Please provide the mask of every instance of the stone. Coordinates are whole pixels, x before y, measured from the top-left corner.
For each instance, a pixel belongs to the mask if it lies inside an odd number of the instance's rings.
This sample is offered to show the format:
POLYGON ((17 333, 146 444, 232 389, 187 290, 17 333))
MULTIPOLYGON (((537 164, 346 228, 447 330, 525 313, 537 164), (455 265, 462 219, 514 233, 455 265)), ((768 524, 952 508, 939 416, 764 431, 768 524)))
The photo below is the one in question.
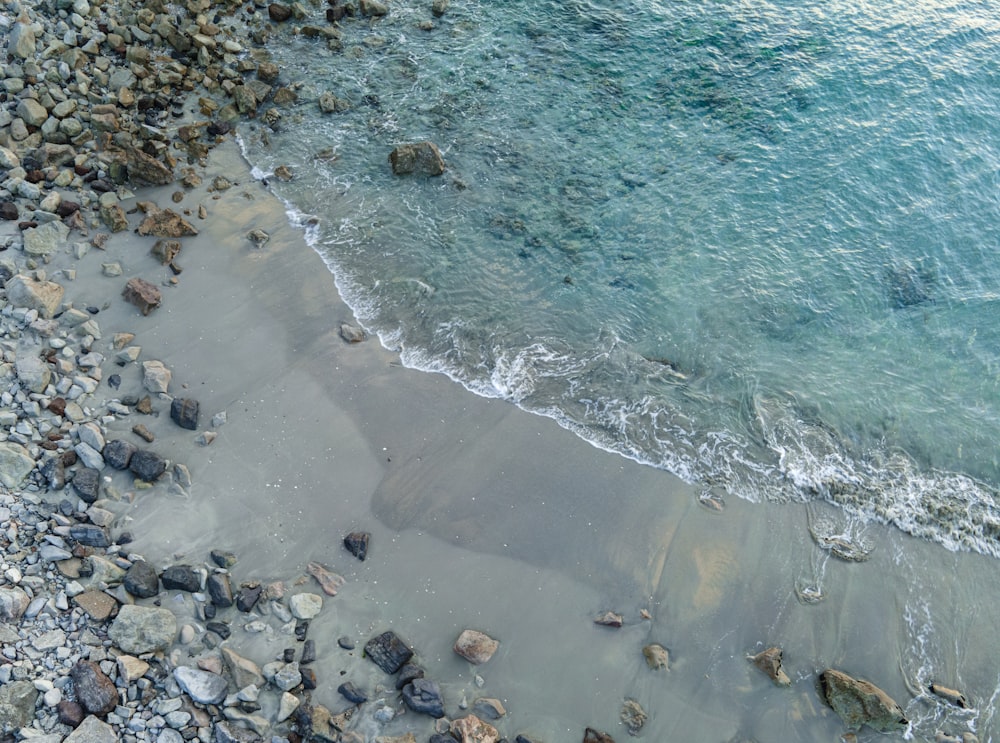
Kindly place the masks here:
POLYGON ((84 442, 79 442, 73 449, 79 460, 87 467, 93 469, 102 470, 106 464, 100 452, 95 449, 91 445, 84 442))
POLYGON ((69 228, 60 221, 51 221, 34 228, 25 230, 22 234, 24 252, 28 255, 35 257, 50 255, 60 248, 64 246, 69 234, 69 228))
POLYGON ((201 574, 189 565, 183 564, 168 567, 161 573, 160 578, 165 590, 179 590, 194 593, 201 590, 201 574))
POLYGON ((620 614, 612 611, 608 611, 594 618, 594 623, 603 626, 615 628, 619 628, 623 626, 624 620, 623 616, 620 614))
POLYGON ((138 181, 154 185, 166 185, 172 182, 174 178, 172 170, 166 165, 137 147, 130 147, 126 148, 126 158, 129 178, 138 181))
POLYGON ((60 306, 65 291, 63 287, 55 282, 39 280, 28 275, 18 274, 9 279, 5 285, 8 301, 14 306, 37 310, 42 319, 51 319, 55 314, 60 306))
POLYGON ((64 739, 63 743, 115 743, 120 739, 112 726, 92 715, 87 717, 64 739))
POLYGON ((388 6, 379 0, 360 0, 359 5, 359 9, 362 16, 371 17, 380 17, 388 14, 388 6))
POLYGON ((399 145, 389 154, 389 160, 394 174, 399 175, 412 174, 430 176, 439 176, 445 171, 445 164, 437 146, 429 141, 399 145))
POLYGON ((190 398, 174 398, 171 403, 170 412, 171 419, 179 426, 189 430, 197 430, 198 426, 199 411, 200 407, 198 401, 190 398))
POLYGON ((353 704, 362 704, 368 700, 367 695, 353 684, 353 682, 345 682, 339 686, 337 690, 345 699, 353 704))
POLYGON ((143 315, 147 315, 154 309, 160 306, 161 300, 161 293, 159 289, 149 282, 137 277, 132 277, 127 283, 122 295, 125 300, 139 308, 143 315))
POLYGON ((294 617, 298 619, 312 619, 319 615, 322 609, 323 603, 322 597, 317 594, 311 593, 299 593, 290 597, 289 602, 289 607, 294 617))
POLYGON ((73 602, 83 610, 92 619, 98 622, 102 622, 109 618, 118 606, 117 602, 113 597, 102 591, 90 590, 73 597, 73 602))
POLYGON ((345 579, 339 575, 334 573, 319 563, 315 562, 310 562, 307 566, 307 572, 316 579, 324 593, 330 596, 335 596, 339 588, 345 583, 345 579))
POLYGON ((193 236, 198 234, 198 230, 177 213, 169 209, 154 209, 150 210, 145 218, 140 224, 137 230, 139 235, 169 238, 177 238, 187 236, 193 236))
POLYGON ((500 700, 495 698, 479 698, 472 703, 472 711, 481 718, 487 720, 497 720, 506 715, 506 709, 500 700))
POLYGON ((79 727, 86 716, 86 712, 81 705, 74 701, 63 699, 57 706, 58 719, 60 723, 73 727, 79 727))
POLYGON ((302 675, 297 662, 291 662, 283 665, 272 677, 271 681, 275 687, 282 691, 290 691, 297 686, 302 683, 302 675))
POLYGON ((143 385, 146 390, 153 393, 162 393, 167 392, 173 374, 165 366, 162 361, 154 360, 143 362, 143 385))
POLYGON ((48 111, 37 101, 30 98, 22 98, 18 104, 15 110, 18 117, 20 117, 29 128, 37 128, 42 126, 48 117, 48 111))
POLYGON ((30 600, 26 592, 20 588, 16 587, 11 588, 3 586, 0 590, 0 619, 10 622, 17 622, 25 612, 30 602, 30 600))
POLYGON ((425 674, 424 669, 416 664, 410 662, 403 665, 398 672, 395 686, 397 690, 401 690, 405 685, 418 678, 423 678, 425 674))
POLYGON ((271 20, 277 22, 283 22, 288 20, 292 15, 292 8, 286 5, 278 3, 271 3, 268 7, 268 15, 271 20))
POLYGON ((426 714, 435 718, 440 718, 444 716, 443 700, 438 684, 426 678, 417 678, 402 688, 402 697, 407 706, 415 712, 426 714))
POLYGON ((206 581, 206 587, 213 605, 220 608, 227 608, 233 606, 235 601, 228 574, 213 573, 209 575, 206 581))
POLYGON ((478 665, 487 662, 497 650, 500 642, 477 630, 466 629, 460 634, 453 647, 454 652, 473 664, 478 665))
POLYGON ((370 534, 366 532, 352 532, 344 538, 344 546, 350 553, 363 562, 366 558, 370 540, 370 534))
POLYGON ((0 202, 0 220, 11 221, 15 221, 19 219, 19 211, 17 205, 10 201, 0 202))
POLYGON ((261 687, 266 683, 260 668, 255 662, 239 655, 228 647, 223 647, 221 653, 223 664, 226 672, 232 681, 235 687, 242 689, 250 685, 261 687))
POLYGON ((639 703, 634 700, 626 700, 623 705, 620 715, 620 720, 626 727, 629 735, 635 736, 639 735, 648 718, 647 714, 639 703))
POLYGON ((589 727, 587 727, 584 734, 583 743, 615 743, 614 739, 609 735, 589 727))
POLYGON ((9 442, 0 442, 0 484, 11 490, 17 490, 35 467, 35 461, 24 447, 19 444, 7 441, 9 442))
POLYGON ((34 716, 35 706, 39 693, 32 682, 27 680, 19 680, 0 685, 0 732, 20 729, 28 725, 34 716))
POLYGON ((225 678, 217 674, 198 669, 182 666, 174 669, 173 674, 175 679, 182 689, 196 702, 202 704, 219 704, 225 699, 228 689, 228 684, 225 678))
POLYGON ((352 344, 364 342, 366 339, 365 331, 359 326, 348 323, 342 323, 340 329, 341 338, 347 342, 352 344))
POLYGON ((413 657, 413 652, 391 629, 369 640, 364 647, 364 654, 387 674, 394 674, 413 657))
POLYGON ((643 654, 649 668, 653 670, 669 670, 669 652, 661 645, 653 643, 643 647, 643 654))
MULTIPOLYGON (((115 233, 122 232, 128 229, 129 225, 127 215, 119 203, 109 203, 107 204, 101 204, 99 211, 100 217, 103 223, 111 232, 115 233)), ((120 265, 118 273, 113 273, 113 266, 117 264, 105 264, 105 275, 121 275, 120 265)))
POLYGON ((749 658, 757 668, 764 672, 777 686, 789 686, 792 682, 782 668, 782 649, 775 647, 771 647, 749 658))
POLYGON ((457 738, 462 743, 496 743, 501 739, 496 728, 472 714, 465 717, 451 721, 450 731, 453 737, 457 738))
POLYGON ((32 392, 43 393, 51 381, 52 375, 49 365, 36 355, 18 356, 15 362, 15 371, 22 386, 32 392))
POLYGON ((140 479, 146 482, 154 482, 166 471, 166 460, 158 454, 148 450, 137 450, 130 459, 129 470, 140 479))
POLYGON ((864 724, 878 731, 885 732, 904 729, 909 724, 900 706, 883 691, 870 682, 853 678, 847 674, 833 669, 827 669, 819 674, 820 688, 825 700, 849 728, 858 729, 864 724))
POLYGON ((36 39, 32 25, 25 17, 15 22, 8 33, 7 50, 9 54, 18 59, 30 60, 34 58, 36 53, 36 39))
POLYGON ((436 17, 440 17, 444 15, 450 5, 449 0, 433 0, 432 7, 432 14, 436 17))
POLYGON ((167 649, 177 636, 177 622, 173 613, 166 609, 125 604, 121 607, 117 616, 108 631, 109 636, 121 650, 135 655, 167 649))
POLYGON ((159 260, 164 265, 171 263, 177 256, 180 252, 182 246, 180 242, 176 240, 169 240, 161 239, 156 241, 151 250, 151 254, 159 260))
POLYGON ((103 459, 105 464, 119 470, 123 470, 129 467, 131 460, 138 448, 129 442, 122 440, 115 439, 107 442, 102 452, 103 459))
MULTIPOLYGON (((93 503, 98 499, 100 491, 100 470, 84 467, 77 470, 74 475, 72 481, 72 486, 79 497, 87 503, 93 503)), ((104 462, 108 463, 106 457, 104 462)))
POLYGON ((76 524, 70 527, 70 537, 82 545, 101 548, 109 546, 112 542, 106 529, 93 524, 76 524))
POLYGON ((259 599, 263 591, 263 587, 258 583, 241 586, 236 601, 237 609, 242 612, 247 613, 251 611, 259 599))
POLYGON ((114 711, 121 701, 115 684, 101 669, 97 663, 87 660, 80 660, 73 667, 70 672, 74 687, 75 695, 77 700, 89 714, 103 717, 114 711))

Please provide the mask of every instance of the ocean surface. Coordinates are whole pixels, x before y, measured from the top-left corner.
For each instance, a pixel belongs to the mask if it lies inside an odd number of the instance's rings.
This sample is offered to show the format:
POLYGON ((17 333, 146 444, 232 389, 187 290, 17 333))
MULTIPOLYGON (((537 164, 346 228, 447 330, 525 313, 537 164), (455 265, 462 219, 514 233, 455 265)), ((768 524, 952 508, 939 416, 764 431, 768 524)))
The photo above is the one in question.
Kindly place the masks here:
POLYGON ((675 473, 713 496, 761 501, 830 500, 853 517, 883 521, 947 547, 1000 556, 1000 259, 1000 2, 846 1, 454 0, 442 18, 432 18, 429 0, 390 0, 384 19, 346 19, 334 44, 280 27, 268 48, 286 84, 298 84, 299 105, 283 109, 274 128, 259 123, 244 136, 245 155, 306 230, 360 321, 409 366, 449 375, 469 389, 553 418, 597 446, 675 473), (448 171, 436 178, 393 175, 387 157, 395 145, 425 139, 440 146, 448 171), (326 91, 343 102, 337 113, 322 114, 315 100, 326 91), (271 175, 282 164, 295 174, 287 183, 271 175))

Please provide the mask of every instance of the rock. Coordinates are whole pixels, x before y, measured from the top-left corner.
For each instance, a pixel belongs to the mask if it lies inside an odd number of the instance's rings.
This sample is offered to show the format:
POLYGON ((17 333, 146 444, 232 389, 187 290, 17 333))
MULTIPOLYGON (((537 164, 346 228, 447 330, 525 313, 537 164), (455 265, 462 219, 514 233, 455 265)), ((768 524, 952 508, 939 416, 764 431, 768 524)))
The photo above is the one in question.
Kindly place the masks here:
POLYGON ((615 628, 619 628, 623 626, 623 617, 622 615, 612 611, 608 611, 594 618, 594 623, 603 626, 615 628))
POLYGON ((17 490, 35 466, 35 461, 24 447, 14 442, 0 442, 0 484, 11 490, 17 490))
POLYGON ((316 579, 324 593, 330 596, 335 596, 339 588, 345 583, 345 579, 339 575, 332 572, 322 565, 316 562, 310 562, 307 566, 307 571, 312 577, 316 579))
POLYGON ((441 175, 445 169, 445 164, 437 146, 427 140, 423 142, 399 145, 390 153, 389 158, 394 174, 398 175, 411 174, 431 176, 441 175))
POLYGON ((15 221, 19 219, 19 211, 17 206, 15 203, 8 201, 0 202, 0 220, 11 221, 15 221))
POLYGON ((161 239, 156 241, 151 250, 151 254, 159 260, 164 265, 171 263, 181 251, 182 246, 180 242, 175 240, 167 240, 161 239))
POLYGON ((261 687, 266 683, 260 668, 256 663, 239 655, 227 647, 223 647, 221 653, 224 666, 235 687, 242 689, 250 685, 261 687))
POLYGON ((589 727, 585 729, 585 733, 583 743, 616 743, 610 735, 593 729, 589 727))
POLYGON ((139 308, 143 315, 147 315, 154 309, 160 306, 161 300, 161 293, 159 289, 149 282, 137 277, 132 277, 127 283, 122 295, 125 300, 139 308))
POLYGON ((313 593, 299 593, 290 597, 289 602, 289 607, 294 617, 298 619, 311 619, 319 615, 322 609, 323 603, 322 597, 313 593))
POLYGON ((146 217, 140 224, 137 230, 138 234, 145 236, 152 236, 170 238, 177 238, 187 236, 193 236, 198 234, 198 230, 178 214, 170 209, 154 209, 149 210, 146 217))
POLYGON ((87 467, 93 469, 102 470, 106 464, 101 454, 89 444, 85 442, 79 442, 73 449, 79 460, 87 467))
POLYGON ((30 276, 19 274, 9 279, 5 285, 8 301, 14 306, 37 310, 40 316, 45 319, 51 319, 60 307, 65 289, 55 282, 38 280, 30 276))
POLYGON ((200 407, 198 401, 190 398, 174 398, 171 403, 170 412, 171 419, 179 426, 189 430, 197 430, 200 407))
POLYGON ((258 583, 241 586, 236 601, 237 609, 242 612, 247 613, 251 611, 259 599, 263 591, 263 587, 258 583))
POLYGON ((77 524, 70 527, 70 537, 82 545, 101 548, 109 546, 112 542, 107 530, 94 524, 77 524))
POLYGON ((102 454, 105 464, 119 470, 123 470, 128 468, 137 449, 134 445, 123 440, 112 440, 107 442, 103 450, 102 454))
MULTIPOLYGON (((112 232, 115 233, 126 231, 129 227, 127 215, 119 203, 105 203, 100 206, 99 212, 102 223, 112 232)), ((106 268, 116 264, 105 264, 105 275, 122 275, 120 269, 117 274, 108 273, 114 269, 106 268)))
POLYGON ((460 634, 453 647, 454 651, 471 663, 477 665, 487 662, 497 650, 500 642, 477 630, 466 629, 460 634))
POLYGON ((173 171, 166 165, 137 147, 127 147, 126 155, 129 178, 154 185, 167 185, 173 181, 173 171))
POLYGON ((928 688, 931 693, 962 709, 968 709, 969 705, 966 696, 961 692, 932 682, 928 688))
POLYGON ((436 17, 440 17, 444 15, 450 5, 449 0, 433 0, 432 7, 432 14, 436 17))
POLYGON ((37 128, 42 126, 48 117, 48 112, 39 102, 31 98, 22 98, 16 107, 15 112, 24 122, 29 128, 37 128))
POLYGON ((143 362, 143 385, 146 390, 153 393, 162 393, 167 392, 171 380, 172 374, 161 361, 155 360, 143 362))
POLYGON ((4 587, 0 589, 0 619, 10 622, 15 623, 20 619, 26 610, 30 602, 29 598, 25 591, 17 587, 10 588, 4 587))
POLYGON ((52 373, 48 365, 38 356, 19 356, 15 362, 15 371, 22 386, 31 392, 43 393, 51 381, 52 373))
POLYGON ((363 343, 366 338, 364 330, 361 327, 347 323, 342 323, 340 329, 340 334, 343 340, 349 343, 363 343))
POLYGON ((370 540, 370 534, 366 532, 352 532, 344 538, 344 546, 350 553, 363 562, 366 558, 370 540))
POLYGON ((36 41, 35 34, 32 26, 26 17, 23 17, 14 23, 9 32, 7 47, 8 54, 19 59, 30 60, 34 58, 36 53, 35 45, 36 41))
POLYGON ((177 620, 171 611, 162 608, 133 605, 123 605, 108 631, 109 636, 119 648, 128 653, 138 655, 165 649, 173 642, 177 634, 177 620))
MULTIPOLYGON (((94 503, 100 495, 100 470, 84 467, 77 470, 73 476, 72 485, 79 498, 87 503, 94 503)), ((107 464, 107 459, 105 456, 105 461, 107 464)))
POLYGON ((474 715, 470 715, 452 721, 450 727, 451 736, 456 737, 461 743, 496 743, 501 739, 496 728, 474 715))
POLYGON ((28 725, 34 716, 35 706, 39 693, 32 682, 27 680, 19 680, 0 685, 0 732, 20 729, 28 725))
POLYGON ((165 590, 180 590, 192 593, 197 592, 201 590, 201 574, 189 565, 175 565, 167 568, 161 573, 160 578, 165 590))
POLYGON ((182 689, 196 702, 202 704, 220 704, 225 698, 229 687, 226 679, 219 675, 211 672, 193 668, 182 666, 174 669, 173 674, 175 679, 182 689))
POLYGON ((78 595, 73 598, 73 602, 87 613, 90 618, 98 622, 103 622, 109 618, 116 609, 118 605, 115 599, 102 591, 91 590, 78 595))
POLYGON ((210 553, 211 560, 220 568, 229 569, 236 565, 238 559, 235 553, 229 551, 217 549, 213 549, 210 553))
POLYGON ((359 9, 362 16, 371 17, 380 17, 388 14, 388 6, 379 0, 360 0, 359 5, 359 9))
POLYGON ((97 663, 87 660, 80 660, 73 667, 70 672, 77 701, 81 704, 88 713, 101 717, 113 712, 121 701, 115 684, 101 669, 97 663))
POLYGON ((338 687, 338 692, 346 699, 353 704, 361 704, 367 701, 368 699, 367 695, 356 687, 352 682, 345 682, 338 687))
POLYGON ((654 670, 669 670, 669 656, 668 652, 663 646, 654 643, 644 646, 643 652, 647 665, 654 670))
POLYGON ((766 674, 777 686, 789 686, 792 682, 782 668, 782 649, 775 647, 771 647, 749 658, 754 664, 758 668, 766 674))
POLYGON ((206 587, 213 605, 220 608, 227 608, 233 606, 235 601, 228 574, 213 573, 209 575, 206 581, 206 587))
POLYGON ((826 669, 819 676, 820 687, 825 700, 841 718, 849 728, 856 729, 866 724, 876 730, 884 732, 903 729, 909 724, 900 706, 882 690, 867 681, 855 679, 845 673, 832 669, 826 669))
POLYGON ((299 664, 295 662, 290 662, 282 666, 273 676, 270 681, 281 691, 290 691, 297 686, 302 683, 302 675, 299 668, 299 664))
POLYGON ((503 717, 507 714, 505 707, 499 699, 493 698, 479 698, 472 703, 472 711, 481 718, 487 720, 497 720, 503 717))
POLYGON ((391 629, 369 640, 364 647, 364 654, 387 674, 394 674, 413 657, 413 652, 391 629))
POLYGON ((639 703, 633 700, 626 700, 620 713, 620 720, 626 727, 629 734, 633 736, 639 735, 648 718, 647 715, 639 703))
POLYGON ((63 743, 115 743, 120 739, 112 726, 94 716, 88 716, 64 739, 63 743))
POLYGON ((58 703, 57 708, 58 718, 61 723, 75 728, 80 726, 86 716, 86 713, 82 706, 76 702, 65 699, 58 703))
POLYGON ((425 678, 417 678, 402 688, 402 697, 407 706, 415 712, 426 714, 435 718, 440 718, 444 716, 443 701, 438 684, 425 678))
POLYGON ((423 668, 411 662, 408 662, 402 666, 398 672, 395 686, 397 690, 401 690, 405 685, 416 679, 424 677, 425 673, 423 668))
POLYGON ((154 482, 163 474, 166 469, 166 462, 160 455, 148 450, 137 450, 130 459, 129 470, 139 478, 144 481, 149 482, 154 482))
POLYGON ((268 15, 271 20, 277 22, 283 22, 288 20, 292 15, 292 8, 286 5, 278 3, 271 3, 268 7, 268 15))
POLYGON ((36 257, 50 255, 60 248, 64 246, 69 234, 69 228, 60 221, 53 221, 40 225, 39 227, 25 230, 22 234, 24 253, 36 257))

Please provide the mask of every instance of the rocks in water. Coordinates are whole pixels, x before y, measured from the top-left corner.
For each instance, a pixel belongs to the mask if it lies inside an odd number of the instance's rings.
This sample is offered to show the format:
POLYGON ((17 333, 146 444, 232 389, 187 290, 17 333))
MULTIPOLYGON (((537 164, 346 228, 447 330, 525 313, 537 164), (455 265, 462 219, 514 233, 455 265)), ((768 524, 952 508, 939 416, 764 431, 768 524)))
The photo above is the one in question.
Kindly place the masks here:
POLYGON ((451 735, 464 743, 497 743, 501 738, 496 728, 474 715, 469 715, 452 721, 450 727, 451 735))
POLYGON ((149 314, 153 310, 160 306, 161 300, 161 293, 159 289, 149 282, 137 277, 129 279, 123 292, 123 298, 128 302, 136 306, 144 316, 149 314))
POLYGON ((454 644, 453 651, 474 665, 482 664, 490 660, 499 646, 499 642, 482 632, 466 628, 459 636, 454 644))
POLYGON ((229 575, 224 573, 213 573, 206 579, 206 587, 213 605, 220 608, 227 608, 234 605, 235 601, 233 592, 231 586, 229 575))
POLYGON ((426 678, 417 678, 403 687, 402 692, 402 697, 407 706, 415 712, 426 714, 435 718, 440 718, 444 716, 443 700, 438 684, 426 678))
POLYGON ((782 668, 782 649, 775 647, 771 647, 749 658, 754 664, 758 668, 766 674, 779 686, 789 686, 792 682, 782 668))
POLYGON ((225 699, 229 683, 220 675, 204 670, 182 666, 174 669, 173 674, 179 686, 196 702, 202 704, 219 704, 225 699))
POLYGON ((171 419, 180 427, 190 430, 197 430, 198 424, 200 406, 197 400, 189 398, 174 398, 171 403, 170 412, 171 419))
POLYGON ((338 691, 345 699, 354 704, 360 704, 366 702, 368 699, 367 695, 356 687, 352 682, 345 682, 338 687, 338 691))
POLYGON ((120 702, 118 691, 113 681, 103 672, 98 664, 88 660, 80 660, 73 667, 70 672, 77 700, 88 713, 99 716, 105 716, 114 711, 120 702))
POLYGON ((359 5, 359 9, 362 16, 369 17, 380 17, 388 14, 388 6, 379 0, 360 0, 359 5))
POLYGON ((583 743, 616 743, 610 735, 596 730, 589 727, 585 729, 583 743))
POLYGON ((413 657, 413 652, 391 629, 369 640, 364 647, 364 654, 387 674, 394 674, 413 657))
POLYGON ((892 698, 879 688, 867 681, 855 679, 845 673, 832 669, 826 669, 819 676, 820 687, 825 700, 849 728, 856 729, 866 725, 882 732, 905 729, 909 723, 905 717, 902 709, 892 698))
POLYGON ((422 142, 405 144, 397 146, 389 155, 389 160, 394 174, 399 175, 413 174, 417 175, 434 176, 441 175, 445 169, 445 164, 437 146, 428 140, 422 142))
POLYGON ((154 482, 166 471, 166 460, 154 452, 147 450, 137 450, 132 456, 129 465, 129 470, 140 479, 147 482, 154 482))
POLYGON ((436 17, 440 17, 444 15, 450 4, 450 0, 433 0, 432 7, 432 14, 436 17))
POLYGON ((646 645, 643 649, 643 654, 649 668, 655 670, 669 670, 669 654, 666 648, 656 643, 646 645))
POLYGON ((620 614, 612 611, 608 611, 594 618, 594 623, 603 626, 615 628, 619 628, 623 626, 623 616, 620 614))
POLYGON ((126 652, 135 655, 166 649, 174 640, 177 634, 177 622, 173 613, 166 609, 125 604, 121 607, 117 616, 108 631, 108 635, 117 646, 126 652))
POLYGON ((279 3, 272 3, 268 5, 268 15, 271 20, 280 23, 288 20, 292 15, 292 10, 290 6, 279 3))
POLYGON ((112 440, 107 442, 102 453, 105 463, 110 466, 116 469, 123 470, 128 468, 137 449, 134 445, 123 440, 112 440))
POLYGON ((932 682, 928 687, 930 692, 936 696, 962 709, 967 709, 969 706, 967 699, 963 693, 957 690, 946 687, 932 682))
POLYGON ((345 548, 353 555, 363 562, 366 558, 370 540, 370 534, 366 532, 351 532, 343 540, 345 548))
POLYGON ((639 703, 634 700, 626 700, 623 705, 620 715, 620 720, 626 727, 629 734, 635 737, 639 735, 648 718, 647 714, 639 703))
POLYGON ((197 592, 201 589, 201 573, 189 565, 175 565, 167 568, 161 573, 160 578, 165 590, 180 590, 192 593, 197 592))
POLYGON ((316 562, 310 562, 307 566, 307 573, 316 579, 324 593, 330 596, 336 596, 339 588, 345 583, 345 579, 339 575, 334 573, 321 564, 316 562))

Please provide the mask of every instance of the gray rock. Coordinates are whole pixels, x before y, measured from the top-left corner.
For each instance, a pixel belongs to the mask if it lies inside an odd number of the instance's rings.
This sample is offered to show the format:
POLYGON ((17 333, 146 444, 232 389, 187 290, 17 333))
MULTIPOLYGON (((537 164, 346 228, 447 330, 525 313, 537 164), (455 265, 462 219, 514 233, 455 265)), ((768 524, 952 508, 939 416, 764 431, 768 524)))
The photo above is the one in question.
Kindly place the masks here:
POLYGON ((214 573, 208 576, 206 583, 206 588, 211 599, 212 604, 220 608, 226 608, 231 607, 235 603, 230 581, 229 575, 221 573, 214 573))
POLYGON ((106 463, 100 452, 96 450, 88 443, 80 442, 73 448, 82 463, 88 468, 98 470, 102 470, 106 463))
POLYGON ((259 687, 264 686, 265 680, 260 668, 255 662, 239 655, 229 648, 225 646, 222 650, 222 659, 227 672, 236 687, 241 689, 252 684, 259 687))
POLYGON ((189 565, 174 565, 165 569, 160 576, 163 585, 166 590, 180 590, 193 593, 201 590, 201 574, 189 565))
POLYGON ((180 427, 190 430, 197 430, 200 406, 198 401, 190 398, 174 398, 171 403, 170 414, 172 420, 180 427))
POLYGON ((35 49, 36 41, 34 30, 30 24, 23 21, 19 21, 13 25, 9 33, 7 47, 8 53, 16 58, 27 60, 33 59, 36 53, 35 49))
POLYGON ((34 99, 29 98, 25 98, 20 101, 15 110, 16 114, 23 120, 28 127, 39 127, 45 122, 48 117, 48 113, 44 107, 34 99))
POLYGON ((125 575, 123 582, 125 588, 129 593, 138 598, 151 598, 159 593, 159 578, 154 567, 144 560, 136 560, 129 568, 125 575))
POLYGON ((832 669, 827 669, 819 675, 820 687, 825 700, 850 729, 859 729, 863 724, 883 732, 905 729, 909 723, 905 717, 902 708, 882 690, 867 681, 855 679, 845 673, 832 669))
POLYGON ((196 702, 203 704, 219 704, 225 699, 229 685, 224 677, 207 671, 183 666, 175 669, 173 673, 175 679, 184 691, 196 702))
POLYGON ((105 716, 114 711, 121 701, 115 684, 101 669, 97 663, 87 660, 80 660, 73 667, 70 672, 77 701, 81 704, 88 713, 99 716, 105 716))
POLYGON ((134 445, 123 440, 111 440, 106 443, 103 452, 103 462, 112 467, 119 470, 123 470, 129 467, 131 460, 137 449, 134 445))
POLYGON ((445 164, 439 150, 436 145, 428 141, 399 145, 389 154, 389 159, 393 172, 397 175, 411 174, 431 176, 441 175, 445 169, 445 164))
POLYGON ((43 393, 51 381, 52 373, 48 365, 38 355, 18 356, 15 362, 15 369, 21 385, 32 392, 43 393))
POLYGON ((31 601, 25 591, 17 587, 9 588, 5 587, 0 589, 0 618, 8 621, 15 622, 21 618, 31 601))
POLYGON ((144 371, 143 385, 148 392, 156 393, 167 392, 171 379, 172 374, 164 365, 161 361, 155 360, 143 362, 143 373, 144 371))
POLYGON ((432 14, 436 17, 440 17, 444 15, 450 5, 449 0, 433 0, 432 7, 432 14))
POLYGON ((129 466, 129 470, 142 480, 149 482, 153 482, 159 478, 166 469, 166 462, 160 455, 148 450, 138 450, 132 456, 129 466))
POLYGON ((64 246, 69 235, 69 228, 60 221, 53 221, 41 225, 35 228, 28 229, 23 232, 23 246, 26 254, 37 257, 46 255, 50 255, 60 248, 64 246))
POLYGON ((302 683, 302 675, 297 662, 294 662, 286 664, 275 673, 271 680, 274 685, 279 689, 283 691, 289 691, 302 683))
POLYGON ((359 7, 360 11, 363 16, 373 16, 378 17, 388 15, 388 6, 384 3, 377 0, 360 0, 359 7))
POLYGON ((70 529, 70 536, 76 541, 83 545, 95 547, 108 547, 112 542, 107 530, 94 524, 75 524, 70 529))
POLYGON ((38 692, 31 681, 14 681, 0 686, 0 732, 12 731, 26 726, 33 718, 38 692))
POLYGON ((137 655, 167 648, 174 640, 177 634, 177 622, 175 616, 166 609, 133 605, 123 605, 120 609, 118 615, 109 629, 108 634, 118 647, 126 652, 137 655))
POLYGON ((112 726, 94 716, 87 716, 72 733, 66 737, 63 743, 115 743, 119 740, 117 734, 112 726))
POLYGON ((88 503, 94 503, 99 497, 101 476, 99 470, 87 467, 84 467, 77 470, 73 477, 72 484, 75 491, 81 499, 88 503))
POLYGON ((289 602, 289 607, 294 617, 298 619, 312 619, 319 615, 322 609, 323 603, 322 597, 317 594, 311 593, 299 593, 290 597, 289 602))
POLYGON ((0 484, 11 490, 17 490, 35 466, 35 461, 24 447, 14 442, 0 442, 0 484))
POLYGON ((45 281, 40 281, 30 276, 19 274, 14 276, 6 282, 5 287, 9 302, 17 307, 24 307, 37 310, 42 318, 51 319, 58 309, 64 294, 64 288, 55 282, 45 281))
POLYGON ((425 678, 417 678, 402 688, 402 696, 405 703, 415 712, 426 714, 435 718, 440 718, 444 716, 443 700, 441 695, 439 686, 434 682, 425 678))

